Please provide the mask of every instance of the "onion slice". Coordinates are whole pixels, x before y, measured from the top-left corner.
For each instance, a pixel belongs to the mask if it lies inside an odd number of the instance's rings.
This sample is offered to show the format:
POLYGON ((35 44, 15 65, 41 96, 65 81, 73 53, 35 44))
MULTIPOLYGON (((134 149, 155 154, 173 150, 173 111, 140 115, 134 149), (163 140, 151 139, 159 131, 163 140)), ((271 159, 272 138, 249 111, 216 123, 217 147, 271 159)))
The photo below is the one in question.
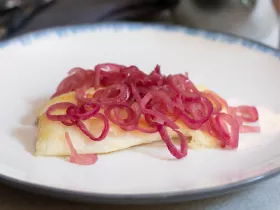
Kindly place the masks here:
POLYGON ((180 149, 179 151, 173 143, 169 135, 168 134, 166 129, 165 126, 161 125, 158 125, 157 127, 162 139, 165 143, 168 149, 172 155, 178 159, 182 159, 183 158, 187 155, 188 149, 188 141, 187 139, 180 131, 172 129, 173 131, 177 133, 177 134, 180 139, 180 149))
POLYGON ((76 107, 74 108, 78 107, 74 104, 69 102, 60 102, 62 103, 57 103, 52 105, 47 109, 46 114, 48 118, 49 119, 53 121, 65 121, 74 120, 71 117, 66 114, 60 115, 56 115, 51 113, 57 110, 65 110, 65 111, 70 107, 76 107))
POLYGON ((258 126, 241 125, 239 128, 239 132, 242 133, 259 133, 260 131, 260 127, 258 126))
MULTIPOLYGON (((203 93, 204 93, 211 96, 211 98, 215 99, 221 106, 221 108, 226 108, 224 109, 228 110, 228 105, 227 101, 213 91, 209 90, 204 90, 203 93)), ((208 100, 212 101, 211 99, 208 100)))
POLYGON ((75 163, 79 165, 90 165, 95 164, 98 159, 98 156, 95 154, 78 154, 74 147, 69 134, 68 132, 65 132, 65 138, 68 146, 70 150, 70 162, 75 163))
POLYGON ((230 113, 235 116, 239 117, 245 122, 254 122, 258 121, 259 117, 258 111, 257 111, 256 107, 251 106, 247 106, 243 105, 244 106, 230 107, 229 108, 229 113, 230 113))
POLYGON ((169 75, 167 78, 167 82, 171 88, 173 88, 178 94, 182 94, 185 98, 189 100, 193 100, 199 98, 200 94, 199 92, 193 83, 185 76, 181 74, 177 74, 179 75, 169 75))
POLYGON ((115 124, 121 126, 128 126, 137 125, 139 118, 131 107, 126 105, 113 105, 108 107, 107 107, 104 112, 107 118, 115 124), (122 111, 126 112, 126 117, 127 118, 123 119, 120 112, 124 112, 122 111), (114 113, 114 117, 113 115, 114 113))
POLYGON ((165 125, 173 129, 179 129, 179 127, 176 123, 169 119, 166 115, 161 113, 161 112, 155 110, 147 109, 146 106, 148 103, 153 97, 153 96, 150 91, 149 93, 147 93, 141 101, 140 108, 141 106, 142 113, 151 115, 159 120, 162 120, 164 125, 165 125))
POLYGON ((104 125, 104 126, 101 133, 99 137, 92 136, 94 135, 88 130, 86 126, 82 121, 78 121, 76 125, 77 125, 82 132, 92 140, 95 141, 99 141, 104 140, 107 135, 109 131, 109 122, 107 118, 104 114, 100 113, 98 113, 93 117, 95 117, 103 121, 104 125))
MULTIPOLYGON (((100 108, 100 106, 99 105, 94 103, 89 103, 91 104, 85 104, 76 109, 77 111, 75 116, 80 120, 86 120, 94 116, 99 112, 100 108)), ((69 114, 69 112, 67 109, 67 114, 69 114)))
POLYGON ((217 95, 215 95, 211 92, 203 92, 202 95, 208 99, 209 100, 210 100, 213 106, 213 113, 211 114, 215 115, 217 114, 221 111, 223 107, 222 107, 223 105, 216 96, 217 95))
MULTIPOLYGON (((108 105, 115 104, 122 104, 128 100, 130 96, 130 92, 128 86, 125 84, 114 84, 116 85, 112 85, 101 91, 103 91, 102 94, 98 95, 99 97, 99 102, 102 104, 110 104, 108 105)), ((97 97, 96 94, 95 97, 97 97)))
POLYGON ((213 106, 212 104, 206 97, 202 96, 199 99, 199 100, 194 101, 186 102, 184 109, 185 110, 180 110, 182 111, 181 116, 182 121, 190 128, 193 129, 199 129, 210 117, 213 112, 213 106))
POLYGON ((224 113, 220 113, 215 116, 216 117, 211 118, 210 122, 211 126, 217 137, 221 142, 221 146, 225 148, 230 148, 234 149, 238 147, 239 139, 239 127, 235 119, 235 118, 228 114, 224 113))
MULTIPOLYGON (((199 91, 190 79, 188 73, 164 76, 161 72, 159 64, 149 74, 142 71, 136 66, 127 66, 111 63, 102 63, 95 66, 93 71, 77 67, 70 70, 67 77, 61 81, 52 97, 60 95, 71 91, 75 91, 75 96, 77 101, 77 105, 70 103, 58 103, 49 107, 46 112, 48 119, 55 121, 59 121, 67 126, 76 126, 87 136, 94 141, 100 141, 106 138, 109 131, 109 121, 125 131, 139 131, 145 133, 159 133, 173 156, 179 159, 186 156, 188 147, 187 143, 187 139, 179 130, 177 120, 181 120, 189 129, 195 130, 200 129, 204 132, 208 132, 212 136, 220 141, 221 147, 234 149, 238 147, 239 133, 260 132, 260 127, 242 124, 245 122, 250 123, 258 121, 259 115, 256 107, 250 106, 244 106, 230 107, 222 97, 210 90, 199 91), (97 118, 103 121, 104 126, 100 135, 96 138, 87 127, 85 121, 92 118, 97 118), (167 132, 167 128, 172 129, 177 134, 181 141, 180 149, 176 148, 167 132), (94 94, 87 94, 88 88, 95 88, 94 94), (66 112, 55 115, 59 109, 66 112), (226 113, 222 113, 224 109, 226 113)), ((73 154, 77 156, 72 146, 73 154)))
POLYGON ((85 104, 96 103, 97 101, 96 99, 92 97, 88 97, 87 92, 87 90, 83 88, 80 88, 76 90, 75 93, 75 97, 78 103, 81 104, 85 104))

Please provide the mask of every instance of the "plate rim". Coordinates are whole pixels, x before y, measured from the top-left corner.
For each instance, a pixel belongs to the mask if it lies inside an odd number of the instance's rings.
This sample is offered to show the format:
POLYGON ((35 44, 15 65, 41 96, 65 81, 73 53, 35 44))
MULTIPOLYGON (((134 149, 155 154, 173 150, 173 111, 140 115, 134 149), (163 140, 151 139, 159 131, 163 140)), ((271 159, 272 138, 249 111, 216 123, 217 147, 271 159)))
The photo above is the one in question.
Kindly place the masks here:
MULTIPOLYGON (((17 179, 0 173, 0 181, 13 187, 18 188, 39 194, 48 195, 48 196, 79 201, 99 203, 122 204, 144 204, 167 203, 174 203, 211 197, 220 195, 235 191, 240 190, 248 186, 271 178, 279 174, 280 174, 280 167, 279 167, 260 175, 251 177, 243 180, 224 185, 197 190, 190 190, 178 192, 140 193, 142 194, 116 194, 98 193, 78 191, 67 189, 53 187, 41 184, 34 183, 24 180, 17 179)), ((33 41, 37 41, 45 38, 50 35, 56 35, 60 38, 67 37, 67 36, 88 31, 92 32, 101 28, 118 30, 120 29, 135 30, 150 29, 158 31, 159 30, 167 32, 182 32, 187 35, 201 37, 208 40, 217 41, 230 44, 237 44, 243 47, 256 50, 280 58, 280 51, 259 42, 234 35, 222 33, 214 31, 190 28, 182 26, 168 24, 150 23, 116 21, 114 22, 106 22, 91 24, 72 25, 52 27, 31 32, 6 40, 0 42, 0 50, 15 44, 25 45, 30 45, 33 41)))
POLYGON ((131 31, 134 30, 150 29, 155 30, 169 32, 181 32, 188 35, 193 36, 201 37, 207 40, 214 41, 218 41, 224 43, 236 45, 237 44, 245 48, 250 49, 256 50, 263 53, 272 55, 276 57, 280 58, 280 51, 272 47, 258 41, 237 35, 232 34, 228 33, 220 32, 213 30, 208 30, 200 29, 184 26, 168 24, 169 23, 149 23, 139 22, 117 21, 110 22, 110 21, 105 22, 101 22, 92 24, 78 24, 61 26, 57 26, 49 27, 42 29, 32 31, 10 38, 6 40, 0 41, 0 50, 8 47, 14 44, 19 44, 24 46, 28 46, 34 41, 38 41, 45 38, 50 35, 56 35, 60 38, 66 37, 70 35, 82 33, 89 31, 93 32, 93 31, 101 29, 110 29, 119 30, 126 29, 131 31))

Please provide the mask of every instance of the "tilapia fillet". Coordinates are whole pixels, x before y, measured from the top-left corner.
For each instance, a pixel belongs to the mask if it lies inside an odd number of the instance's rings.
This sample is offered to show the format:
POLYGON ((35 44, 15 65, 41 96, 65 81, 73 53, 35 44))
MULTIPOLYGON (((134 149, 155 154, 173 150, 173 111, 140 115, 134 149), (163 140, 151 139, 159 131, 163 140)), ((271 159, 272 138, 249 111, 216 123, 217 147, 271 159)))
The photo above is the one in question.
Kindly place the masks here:
MULTIPOLYGON (((51 99, 41 108, 37 114, 38 120, 38 135, 36 145, 36 150, 35 155, 40 156, 63 156, 70 155, 70 151, 65 139, 65 131, 70 134, 73 145, 79 154, 88 154, 93 153, 97 154, 108 153, 125 149, 135 146, 163 140, 158 132, 153 134, 144 133, 139 131, 124 131, 114 124, 109 122, 110 128, 107 137, 101 141, 94 141, 81 132, 80 129, 75 126, 64 126, 61 122, 49 120, 45 113, 48 107, 56 103, 65 102, 77 103, 74 92, 70 92, 51 99)), ((199 130, 190 130, 182 121, 177 121, 176 123, 180 128, 180 130, 184 135, 193 137, 189 144, 189 148, 197 149, 202 148, 214 148, 219 147, 219 142, 213 137, 206 132, 199 130)), ((86 121, 86 127, 97 137, 103 127, 103 121, 94 118, 86 121)), ((177 138, 177 133, 167 130, 171 138, 177 138)), ((205 88, 199 87, 200 91, 205 88)))

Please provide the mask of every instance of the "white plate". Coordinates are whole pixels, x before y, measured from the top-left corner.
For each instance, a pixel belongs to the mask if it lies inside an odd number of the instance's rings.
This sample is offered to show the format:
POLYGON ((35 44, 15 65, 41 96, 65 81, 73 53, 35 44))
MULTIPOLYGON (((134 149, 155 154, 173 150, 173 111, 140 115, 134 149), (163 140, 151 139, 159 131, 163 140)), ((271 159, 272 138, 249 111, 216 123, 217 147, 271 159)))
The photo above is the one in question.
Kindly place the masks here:
POLYGON ((280 171, 280 102, 278 92, 280 88, 280 70, 279 53, 263 45, 224 35, 179 27, 125 23, 104 24, 76 26, 50 29, 26 35, 1 44, 0 57, 1 75, 0 79, 1 99, 0 108, 1 112, 0 131, 0 174, 2 179, 14 184, 18 187, 58 196, 98 202, 131 203, 172 202, 212 196, 230 191, 276 174, 280 171), (103 62, 114 62, 128 65, 134 64, 147 71, 151 71, 156 64, 160 64, 164 74, 175 73, 188 71, 193 82, 206 85, 233 103, 242 103, 255 105, 259 108, 262 133, 241 135, 240 146, 237 151, 212 150, 190 151, 188 157, 182 160, 164 160, 169 154, 163 146, 161 150, 149 145, 101 156, 97 164, 92 166, 78 166, 58 158, 36 158, 32 155, 36 138, 35 111, 54 91, 58 84, 70 68, 77 66, 88 68, 103 62))

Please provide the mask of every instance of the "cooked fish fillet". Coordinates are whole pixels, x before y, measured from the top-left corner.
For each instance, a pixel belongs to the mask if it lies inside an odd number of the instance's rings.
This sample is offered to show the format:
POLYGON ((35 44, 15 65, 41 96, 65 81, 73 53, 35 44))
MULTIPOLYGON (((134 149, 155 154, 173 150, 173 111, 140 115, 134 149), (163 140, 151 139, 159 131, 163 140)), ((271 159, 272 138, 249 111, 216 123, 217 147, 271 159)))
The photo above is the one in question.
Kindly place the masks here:
MULTIPOLYGON (((96 154, 112 152, 143 144, 146 144, 161 140, 161 136, 157 133, 149 134, 138 131, 124 131, 112 123, 110 123, 110 129, 106 138, 102 141, 93 141, 85 135, 75 126, 66 126, 59 122, 52 121, 47 118, 45 113, 50 105, 60 102, 69 102, 76 103, 74 92, 70 92, 54 98, 50 100, 41 108, 37 114, 38 120, 38 136, 36 144, 36 150, 35 154, 39 156, 58 156, 69 155, 70 151, 65 139, 65 132, 68 131, 75 148, 79 154, 83 154, 96 153, 96 154)), ((200 130, 191 130, 180 121, 177 121, 181 131, 184 135, 193 137, 188 147, 195 149, 204 148, 212 148, 219 147, 218 141, 207 133, 200 130)), ((99 135, 103 125, 102 121, 97 119, 91 119, 86 122, 87 127, 95 136, 99 135)), ((170 137, 177 138, 176 133, 168 130, 170 137)), ((200 87, 201 91, 205 87, 200 87)), ((89 92, 93 92, 92 88, 89 92)))

